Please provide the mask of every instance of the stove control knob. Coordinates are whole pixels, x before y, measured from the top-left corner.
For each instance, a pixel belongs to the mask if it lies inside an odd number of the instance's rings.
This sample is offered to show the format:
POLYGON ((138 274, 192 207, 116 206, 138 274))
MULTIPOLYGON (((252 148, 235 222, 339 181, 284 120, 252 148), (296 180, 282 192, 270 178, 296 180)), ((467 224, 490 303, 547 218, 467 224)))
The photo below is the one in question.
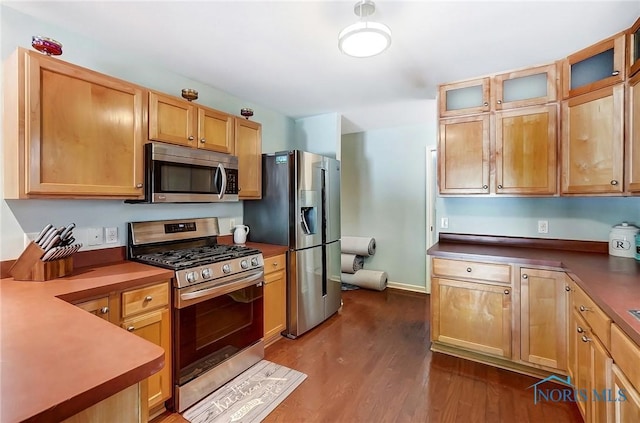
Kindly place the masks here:
POLYGON ((241 265, 242 270, 243 269, 247 269, 249 266, 249 264, 247 260, 242 260, 240 265, 241 265))
POLYGON ((198 274, 195 272, 190 272, 186 274, 186 278, 187 282, 192 283, 196 282, 198 279, 198 274))
POLYGON ((210 268, 204 268, 201 273, 203 278, 206 279, 211 278, 212 274, 212 272, 210 268))
POLYGON ((222 269, 223 273, 227 274, 231 272, 231 268, 229 264, 224 264, 226 265, 223 265, 222 269))
POLYGON ((258 261, 257 257, 253 257, 251 260, 251 265, 254 266, 258 266, 258 261))

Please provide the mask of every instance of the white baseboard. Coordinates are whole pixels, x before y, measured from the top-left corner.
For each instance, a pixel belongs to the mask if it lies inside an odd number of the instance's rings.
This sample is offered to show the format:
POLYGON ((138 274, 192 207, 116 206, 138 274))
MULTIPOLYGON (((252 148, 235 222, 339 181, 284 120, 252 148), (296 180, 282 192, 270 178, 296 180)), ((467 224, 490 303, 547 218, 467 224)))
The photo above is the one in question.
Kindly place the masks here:
POLYGON ((402 290, 415 292, 422 293, 428 293, 425 287, 424 286, 420 286, 409 284, 398 283, 398 282, 387 281, 387 287, 390 288, 402 290))

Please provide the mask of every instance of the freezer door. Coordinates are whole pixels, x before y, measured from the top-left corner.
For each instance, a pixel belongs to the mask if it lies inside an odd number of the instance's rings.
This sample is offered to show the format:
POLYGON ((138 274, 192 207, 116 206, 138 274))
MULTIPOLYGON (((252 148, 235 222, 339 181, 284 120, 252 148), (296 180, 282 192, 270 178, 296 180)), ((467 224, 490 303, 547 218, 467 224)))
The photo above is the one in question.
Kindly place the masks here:
POLYGON ((339 240, 341 236, 340 215, 340 162, 334 159, 325 157, 323 166, 325 199, 326 215, 326 236, 325 243, 330 243, 339 240))
POLYGON ((325 306, 325 319, 337 312, 341 305, 341 241, 337 241, 326 245, 327 271, 325 306))
POLYGON ((288 304, 287 317, 287 334, 292 337, 297 337, 322 322, 325 318, 323 290, 323 246, 289 252, 288 304))
POLYGON ((295 184, 294 199, 295 239, 294 249, 301 249, 321 245, 323 241, 323 229, 322 222, 323 212, 322 208, 323 164, 323 156, 301 151, 295 151, 295 184))

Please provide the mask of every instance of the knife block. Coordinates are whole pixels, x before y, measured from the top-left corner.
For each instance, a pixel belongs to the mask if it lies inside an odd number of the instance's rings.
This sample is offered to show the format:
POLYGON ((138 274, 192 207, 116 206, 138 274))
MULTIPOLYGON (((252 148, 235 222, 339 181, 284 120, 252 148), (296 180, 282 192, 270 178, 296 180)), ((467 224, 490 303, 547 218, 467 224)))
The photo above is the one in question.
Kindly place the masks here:
POLYGON ((63 259, 44 262, 41 259, 45 252, 42 248, 32 241, 12 266, 9 271, 10 275, 16 280, 23 281, 47 281, 65 276, 73 272, 73 260, 72 255, 63 259))

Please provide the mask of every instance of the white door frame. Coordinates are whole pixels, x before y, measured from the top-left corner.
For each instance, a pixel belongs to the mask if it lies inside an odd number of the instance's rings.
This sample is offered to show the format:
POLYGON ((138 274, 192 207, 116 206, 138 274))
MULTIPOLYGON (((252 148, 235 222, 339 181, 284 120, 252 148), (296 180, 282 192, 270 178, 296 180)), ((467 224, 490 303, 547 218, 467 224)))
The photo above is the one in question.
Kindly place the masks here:
MULTIPOLYGON (((436 148, 427 146, 426 151, 426 247, 427 249, 436 243, 436 204, 437 180, 436 176, 437 164, 437 152, 436 148)), ((425 283, 426 292, 430 294, 431 290, 431 259, 426 255, 426 285, 425 283)))

